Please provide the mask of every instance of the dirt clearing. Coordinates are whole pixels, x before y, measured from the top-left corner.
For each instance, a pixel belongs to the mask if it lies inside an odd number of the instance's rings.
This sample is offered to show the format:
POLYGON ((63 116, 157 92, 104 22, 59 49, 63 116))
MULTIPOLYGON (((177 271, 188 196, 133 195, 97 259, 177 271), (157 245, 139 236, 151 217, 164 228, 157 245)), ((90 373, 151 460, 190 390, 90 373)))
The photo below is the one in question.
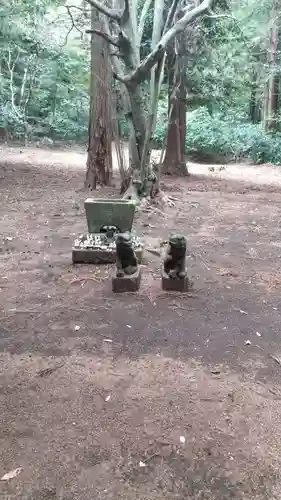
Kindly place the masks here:
MULTIPOLYGON (((3 150, 0 159, 1 231, 0 289, 1 305, 0 345, 0 476, 21 467, 20 474, 8 481, 0 481, 0 495, 6 500, 93 500, 217 500, 221 499, 250 500, 280 499, 280 471, 281 353, 280 337, 281 303, 280 173, 270 166, 264 183, 265 167, 228 166, 223 170, 208 171, 208 166, 192 166, 195 176, 179 181, 164 178, 165 190, 178 200, 166 214, 138 214, 134 228, 150 247, 174 230, 185 233, 188 243, 188 268, 195 288, 190 295, 167 294, 160 290, 159 258, 146 253, 140 293, 114 296, 111 291, 111 267, 75 266, 71 265, 71 246, 76 236, 86 230, 83 202, 87 194, 83 189, 84 171, 84 153, 3 150)), ((118 196, 118 187, 99 191, 99 196, 118 196)))

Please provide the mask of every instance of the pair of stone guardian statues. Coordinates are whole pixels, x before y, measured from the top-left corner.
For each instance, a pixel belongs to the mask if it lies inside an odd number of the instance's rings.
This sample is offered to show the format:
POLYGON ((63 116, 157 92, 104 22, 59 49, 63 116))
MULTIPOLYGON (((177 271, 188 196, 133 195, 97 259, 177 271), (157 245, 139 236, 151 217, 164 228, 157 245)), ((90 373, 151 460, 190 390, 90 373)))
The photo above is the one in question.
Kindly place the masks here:
MULTIPOLYGON (((186 252, 186 240, 184 236, 178 235, 174 235, 170 236, 163 263, 163 270, 167 277, 172 280, 183 280, 186 276, 185 262, 186 252)), ((116 241, 116 277, 119 278, 132 275, 136 273, 138 269, 138 260, 135 254, 133 247, 132 237, 130 232, 117 234, 116 241)))

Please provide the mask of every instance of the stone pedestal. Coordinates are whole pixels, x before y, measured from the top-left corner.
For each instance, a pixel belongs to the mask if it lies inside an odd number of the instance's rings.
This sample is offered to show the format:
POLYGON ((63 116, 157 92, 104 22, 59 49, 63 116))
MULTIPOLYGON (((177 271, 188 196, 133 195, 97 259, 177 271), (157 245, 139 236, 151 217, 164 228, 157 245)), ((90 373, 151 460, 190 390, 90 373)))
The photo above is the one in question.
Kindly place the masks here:
POLYGON ((162 289, 166 291, 188 292, 190 288, 190 284, 189 280, 187 276, 185 278, 181 279, 173 279, 168 276, 164 271, 163 268, 161 273, 162 283, 162 289))
POLYGON ((139 266, 138 269, 134 274, 130 275, 126 275, 123 277, 118 277, 116 276, 117 270, 114 271, 114 274, 112 278, 112 289, 114 293, 133 292, 134 292, 138 291, 140 287, 141 277, 141 269, 139 266))

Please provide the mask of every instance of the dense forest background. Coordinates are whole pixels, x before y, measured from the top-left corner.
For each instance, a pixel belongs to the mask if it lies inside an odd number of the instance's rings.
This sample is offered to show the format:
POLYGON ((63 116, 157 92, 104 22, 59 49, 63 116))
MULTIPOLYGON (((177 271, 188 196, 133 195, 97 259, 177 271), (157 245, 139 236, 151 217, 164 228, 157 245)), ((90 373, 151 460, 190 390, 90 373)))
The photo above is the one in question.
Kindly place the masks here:
MULTIPOLYGON (((277 0, 230 0, 220 3, 221 11, 216 16, 206 15, 194 23, 187 32, 185 65, 187 92, 186 152, 203 158, 235 160, 250 158, 256 161, 281 163, 281 140, 279 94, 280 80, 280 43, 279 39, 280 7, 277 0)), ((5 127, 13 140, 43 141, 47 138, 55 143, 70 142, 87 142, 88 128, 90 73, 90 35, 86 33, 91 24, 90 4, 79 1, 68 3, 50 0, 2 0, 0 10, 0 126, 5 127)), ((168 80, 166 76, 161 92, 154 138, 155 145, 162 146, 166 138, 168 117, 168 80)), ((144 55, 150 46, 153 18, 147 15, 141 49, 144 55)), ((126 121, 120 112, 119 129, 124 138, 127 134, 126 121)), ((146 82, 142 82, 144 96, 146 91, 146 82)), ((113 82, 115 90, 119 83, 113 82)))

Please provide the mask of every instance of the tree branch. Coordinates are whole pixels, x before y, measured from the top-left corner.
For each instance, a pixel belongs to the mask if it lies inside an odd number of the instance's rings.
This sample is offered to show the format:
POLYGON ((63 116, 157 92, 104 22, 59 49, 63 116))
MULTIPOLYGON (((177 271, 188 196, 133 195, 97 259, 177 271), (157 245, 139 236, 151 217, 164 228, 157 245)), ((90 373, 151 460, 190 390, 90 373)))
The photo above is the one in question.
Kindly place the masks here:
POLYGON ((89 29, 85 31, 85 33, 90 34, 94 34, 102 38, 108 43, 118 48, 119 48, 119 43, 116 41, 114 39, 111 35, 102 31, 98 29, 89 29))
POLYGON ((81 7, 74 5, 69 5, 69 4, 65 7, 72 8, 79 10, 84 14, 86 12, 90 13, 90 11, 84 11, 86 10, 82 7, 81 7))
POLYGON ((221 14, 215 15, 217 14, 213 14, 211 15, 205 15, 204 17, 215 19, 222 19, 220 18, 229 19, 235 21, 237 21, 237 19, 233 16, 225 14, 221 14))
POLYGON ((109 18, 118 22, 120 22, 122 14, 122 10, 109 8, 107 6, 102 4, 99 0, 86 0, 92 7, 96 8, 99 12, 103 14, 109 18))
MULTIPOLYGON (((113 75, 115 79, 123 83, 124 83, 124 76, 123 74, 121 65, 117 54, 111 53, 110 54, 111 61, 112 63, 113 71, 113 75)), ((108 19, 104 18, 103 22, 104 24, 104 32, 107 36, 111 37, 108 19)))
POLYGON ((71 21, 71 25, 65 37, 65 39, 64 43, 61 48, 65 47, 65 46, 68 42, 68 37, 73 29, 76 29, 80 34, 82 40, 83 34, 83 33, 81 29, 77 26, 76 21, 75 21, 71 11, 71 6, 65 5, 68 14, 71 21))
POLYGON ((211 7, 213 0, 204 0, 200 5, 185 13, 183 17, 179 20, 165 33, 163 35, 160 41, 155 48, 130 75, 126 75, 125 80, 126 84, 129 85, 133 83, 139 83, 146 77, 148 73, 152 68, 160 59, 165 51, 167 44, 176 36, 186 28, 186 26, 192 22, 198 17, 211 7))
POLYGON ((179 3, 179 0, 173 0, 173 2, 168 13, 164 27, 163 33, 164 35, 171 26, 171 24, 173 21, 177 7, 179 3))
POLYGON ((140 17, 140 19, 138 29, 138 47, 140 44, 142 39, 144 28, 145 22, 149 9, 151 5, 152 0, 145 0, 140 17))

